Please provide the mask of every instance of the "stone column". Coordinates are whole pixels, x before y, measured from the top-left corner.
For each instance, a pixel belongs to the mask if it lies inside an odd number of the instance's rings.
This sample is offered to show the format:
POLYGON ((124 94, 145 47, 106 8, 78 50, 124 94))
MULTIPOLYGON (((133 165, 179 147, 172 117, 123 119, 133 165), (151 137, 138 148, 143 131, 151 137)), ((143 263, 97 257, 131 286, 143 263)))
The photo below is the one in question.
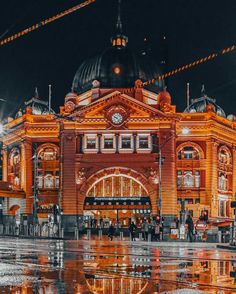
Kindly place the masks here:
POLYGON ((32 142, 30 141, 24 141, 22 145, 21 146, 21 153, 22 157, 21 166, 21 172, 22 172, 24 176, 24 180, 22 184, 22 187, 25 192, 26 196, 26 202, 25 213, 27 214, 31 214, 32 212, 33 201, 34 201, 32 197, 33 193, 33 188, 32 190, 33 182, 33 162, 32 158, 33 154, 32 142))
POLYGON ((61 183, 62 197, 61 201, 63 212, 63 223, 66 231, 68 231, 69 227, 73 228, 76 224, 76 216, 78 213, 78 203, 79 199, 77 199, 76 184, 76 136, 75 131, 70 129, 66 130, 64 129, 61 133, 61 152, 63 156, 62 167, 61 166, 62 172, 62 185, 61 183))
POLYGON ((168 222, 171 222, 178 213, 177 210, 177 196, 176 173, 176 168, 175 135, 175 130, 162 130, 160 134, 160 141, 159 143, 161 147, 161 155, 165 158, 162 165, 162 204, 162 214, 168 222))
POLYGON ((2 150, 3 160, 2 175, 3 182, 4 181, 6 181, 7 183, 8 177, 8 156, 7 147, 5 146, 4 145, 2 150))
POLYGON ((209 213, 211 217, 217 217, 218 215, 218 203, 219 205, 218 196, 218 146, 219 144, 214 140, 210 140, 206 142, 206 194, 205 203, 202 203, 207 205, 211 208, 209 213))
MULTIPOLYGON (((232 151, 232 166, 233 170, 232 179, 232 201, 236 201, 236 146, 233 146, 232 151)), ((230 216, 233 217, 234 217, 233 213, 233 209, 229 208, 230 210, 230 216)))

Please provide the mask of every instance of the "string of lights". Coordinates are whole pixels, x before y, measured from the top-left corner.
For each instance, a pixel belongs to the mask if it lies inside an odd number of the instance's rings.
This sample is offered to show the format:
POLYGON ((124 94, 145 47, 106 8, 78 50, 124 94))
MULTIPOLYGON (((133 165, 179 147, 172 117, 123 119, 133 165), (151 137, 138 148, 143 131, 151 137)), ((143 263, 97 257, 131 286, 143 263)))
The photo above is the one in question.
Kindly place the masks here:
POLYGON ((204 63, 211 60, 215 59, 215 58, 232 52, 236 50, 236 45, 232 45, 221 50, 216 53, 214 53, 200 59, 194 61, 190 63, 177 68, 166 73, 161 75, 158 75, 152 79, 146 81, 142 83, 138 86, 126 89, 123 90, 122 93, 129 93, 133 92, 135 88, 142 88, 149 85, 153 84, 158 80, 162 80, 166 78, 174 75, 182 71, 189 69, 193 67, 204 63))
POLYGON ((26 35, 40 28, 61 18, 74 12, 91 4, 95 2, 97 0, 88 0, 84 2, 73 7, 63 11, 49 18, 43 20, 27 28, 8 37, 0 41, 0 46, 2 46, 13 41, 26 35))

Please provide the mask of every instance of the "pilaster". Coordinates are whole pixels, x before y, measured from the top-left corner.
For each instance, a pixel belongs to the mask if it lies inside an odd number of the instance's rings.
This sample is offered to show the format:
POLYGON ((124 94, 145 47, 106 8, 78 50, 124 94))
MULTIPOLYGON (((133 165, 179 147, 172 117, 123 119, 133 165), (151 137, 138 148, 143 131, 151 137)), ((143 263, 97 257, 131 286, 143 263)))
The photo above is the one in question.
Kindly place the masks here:
POLYGON ((218 215, 218 148, 219 144, 214 140, 210 140, 206 142, 206 202, 205 204, 210 206, 211 208, 210 216, 213 217, 217 217, 218 215))

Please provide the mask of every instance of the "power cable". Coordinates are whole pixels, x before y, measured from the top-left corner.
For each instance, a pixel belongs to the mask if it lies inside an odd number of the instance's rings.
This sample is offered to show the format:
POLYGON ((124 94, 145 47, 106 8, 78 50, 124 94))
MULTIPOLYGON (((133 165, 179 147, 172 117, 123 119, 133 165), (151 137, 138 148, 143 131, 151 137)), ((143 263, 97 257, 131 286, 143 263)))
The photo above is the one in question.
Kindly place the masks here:
MULTIPOLYGON (((2 46, 15 40, 36 30, 43 26, 47 25, 61 18, 74 12, 91 4, 97 1, 95 0, 88 0, 84 2, 73 7, 63 11, 49 18, 43 20, 25 29, 6 38, 1 41, 0 42, 0 46, 2 46)), ((3 36, 7 33, 8 29, 4 34, 3 32, 3 36)))

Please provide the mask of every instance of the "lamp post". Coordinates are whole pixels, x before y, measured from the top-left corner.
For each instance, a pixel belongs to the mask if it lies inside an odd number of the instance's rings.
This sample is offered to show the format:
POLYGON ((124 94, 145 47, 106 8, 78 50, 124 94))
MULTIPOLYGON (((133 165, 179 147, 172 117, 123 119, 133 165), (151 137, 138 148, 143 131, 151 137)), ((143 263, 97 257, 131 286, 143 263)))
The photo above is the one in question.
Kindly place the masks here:
POLYGON ((33 197, 34 201, 33 206, 33 225, 38 224, 38 217, 37 213, 38 205, 38 159, 37 155, 36 148, 35 149, 33 158, 34 160, 34 182, 33 187, 34 193, 33 197))

